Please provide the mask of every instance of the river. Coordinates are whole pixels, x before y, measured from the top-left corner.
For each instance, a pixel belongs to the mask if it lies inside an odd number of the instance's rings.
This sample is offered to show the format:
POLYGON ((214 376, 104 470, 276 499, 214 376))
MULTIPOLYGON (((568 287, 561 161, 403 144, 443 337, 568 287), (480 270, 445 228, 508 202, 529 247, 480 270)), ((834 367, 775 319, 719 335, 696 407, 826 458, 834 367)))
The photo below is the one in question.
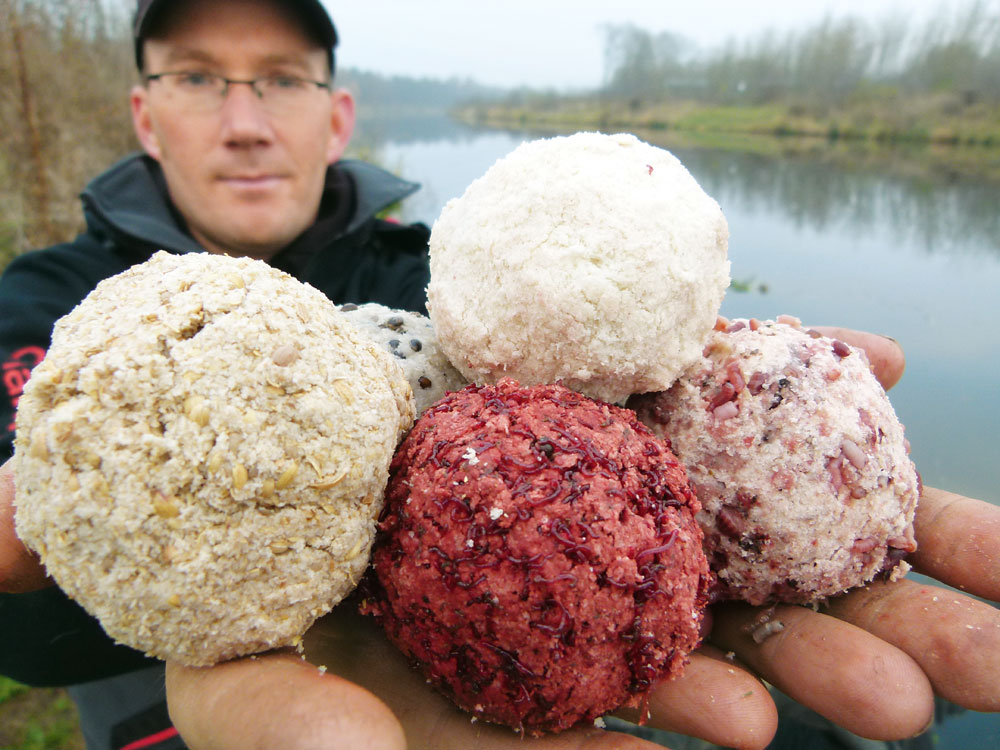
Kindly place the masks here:
MULTIPOLYGON (((1000 453, 995 442, 1000 415, 1000 186, 943 171, 936 173, 860 166, 838 167, 821 158, 670 147, 709 194, 718 201, 729 223, 733 286, 723 302, 722 313, 730 317, 772 318, 781 313, 793 314, 808 324, 836 324, 878 332, 899 340, 907 353, 907 371, 889 395, 913 448, 911 454, 926 484, 1000 504, 1000 453)), ((423 189, 403 203, 401 218, 432 223, 444 204, 530 135, 517 132, 474 130, 444 120, 372 125, 379 161, 403 176, 422 183, 423 189)), ((937 731, 940 749, 991 750, 1000 747, 1000 715, 967 713, 944 722, 937 731)))

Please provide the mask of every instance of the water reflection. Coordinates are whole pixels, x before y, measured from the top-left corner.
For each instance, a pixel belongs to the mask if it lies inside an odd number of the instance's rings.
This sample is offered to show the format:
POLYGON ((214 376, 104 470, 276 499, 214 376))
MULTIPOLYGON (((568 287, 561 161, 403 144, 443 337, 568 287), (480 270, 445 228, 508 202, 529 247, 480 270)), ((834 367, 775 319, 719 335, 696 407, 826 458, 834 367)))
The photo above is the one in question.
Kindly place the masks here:
POLYGON ((377 150, 383 144, 390 143, 400 146, 418 143, 426 143, 438 141, 457 141, 470 140, 483 136, 483 131, 442 116, 439 112, 398 114, 387 112, 359 110, 357 129, 353 138, 355 143, 377 150))
POLYGON ((820 231, 846 229, 857 237, 889 229, 903 244, 929 252, 983 252, 1000 255, 1000 186, 988 182, 943 175, 938 179, 907 179, 865 169, 839 169, 818 161, 675 147, 671 150, 696 174, 705 190, 723 205, 738 205, 745 211, 763 210, 784 215, 795 227, 820 231))

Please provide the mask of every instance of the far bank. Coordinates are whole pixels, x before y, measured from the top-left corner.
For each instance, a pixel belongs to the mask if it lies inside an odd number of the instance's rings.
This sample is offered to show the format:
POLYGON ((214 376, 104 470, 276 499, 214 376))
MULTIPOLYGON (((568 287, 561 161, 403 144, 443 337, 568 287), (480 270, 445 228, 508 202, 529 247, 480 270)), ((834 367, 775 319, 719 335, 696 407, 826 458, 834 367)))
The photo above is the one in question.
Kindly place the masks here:
POLYGON ((698 146, 775 155, 822 155, 840 165, 884 163, 889 172, 943 176, 951 174, 1000 182, 1000 104, 954 94, 919 97, 867 97, 841 109, 786 103, 749 106, 711 105, 685 99, 657 102, 596 97, 571 97, 539 96, 469 104, 454 111, 454 117, 470 125, 554 134, 588 130, 633 132, 660 145, 698 146))

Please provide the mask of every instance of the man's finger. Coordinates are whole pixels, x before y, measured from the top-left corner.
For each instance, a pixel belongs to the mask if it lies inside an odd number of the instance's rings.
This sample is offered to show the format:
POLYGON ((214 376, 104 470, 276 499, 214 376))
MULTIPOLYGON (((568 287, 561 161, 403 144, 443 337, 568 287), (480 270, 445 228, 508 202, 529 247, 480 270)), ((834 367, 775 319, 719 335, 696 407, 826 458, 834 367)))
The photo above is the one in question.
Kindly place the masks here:
POLYGON ((838 327, 814 326, 813 329, 828 337, 841 340, 853 346, 864 349, 877 379, 885 390, 890 390, 901 378, 905 369, 905 357, 901 346, 893 339, 876 334, 838 327))
POLYGON ((326 675, 294 654, 282 652, 241 659, 207 668, 193 668, 167 664, 167 695, 171 719, 190 750, 243 750, 247 748, 281 748, 285 750, 303 750, 315 748, 384 748, 388 750, 403 750, 407 747, 401 726, 388 708, 371 693, 334 675, 326 675))
POLYGON ((1000 507, 988 503, 930 487, 924 487, 919 501, 914 525, 918 548, 908 559, 918 571, 960 589, 992 601, 1000 601, 1000 507))
POLYGON ((307 635, 305 641, 306 656, 312 661, 376 693, 389 705, 403 726, 409 750, 554 750, 664 750, 660 746, 635 737, 588 727, 536 738, 524 737, 510 728, 477 721, 431 689, 417 672, 409 668, 406 660, 379 632, 370 618, 363 618, 342 605, 315 625, 307 635))
POLYGON ((826 609, 830 614, 860 627, 911 655, 929 678, 936 692, 950 701, 976 711, 1000 711, 1000 682, 996 679, 1000 671, 1000 610, 973 598, 943 588, 902 580, 894 583, 878 582, 830 600, 826 609))
POLYGON ((853 733, 872 739, 895 740, 913 736, 925 729, 933 717, 933 691, 920 666, 905 652, 853 625, 804 607, 785 606, 763 609, 737 604, 716 606, 712 642, 723 649, 731 651, 766 680, 791 697, 853 733))
MULTIPOLYGON (((388 750, 446 750, 471 747, 488 750, 663 750, 658 746, 634 737, 591 729, 536 739, 525 738, 509 729, 474 722, 434 694, 423 681, 406 670, 392 695, 396 702, 405 701, 409 725, 404 729, 388 707, 366 690, 337 675, 323 671, 289 651, 244 658, 204 669, 167 664, 167 692, 171 719, 190 750, 242 750, 256 747, 289 750, 378 748, 388 750)), ((384 663, 369 663, 367 671, 373 675, 384 672, 384 663)), ((358 654, 345 654, 346 659, 363 666, 358 654)))
POLYGON ((40 589, 52 584, 37 556, 25 547, 15 533, 14 508, 14 499, 15 493, 11 458, 0 467, 0 593, 23 593, 40 589))
MULTIPOLYGON (((693 654, 682 675, 676 679, 662 682, 655 687, 649 699, 649 726, 699 738, 724 747, 734 747, 746 750, 763 750, 771 741, 777 728, 777 710, 766 687, 755 677, 715 648, 704 646, 693 654)), ((631 721, 638 721, 638 711, 622 711, 617 714, 631 721)))

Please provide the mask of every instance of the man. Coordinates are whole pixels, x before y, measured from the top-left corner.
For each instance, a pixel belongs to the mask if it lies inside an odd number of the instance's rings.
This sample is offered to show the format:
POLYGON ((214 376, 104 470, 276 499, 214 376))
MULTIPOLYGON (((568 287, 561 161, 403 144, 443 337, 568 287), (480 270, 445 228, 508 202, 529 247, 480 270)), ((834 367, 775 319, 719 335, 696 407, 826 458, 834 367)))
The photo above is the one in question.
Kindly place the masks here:
MULTIPOLYGON (((372 301, 423 311, 428 230, 422 226, 403 226, 375 219, 376 213, 414 191, 418 187, 363 163, 339 162, 355 124, 352 95, 332 86, 336 31, 319 2, 247 3, 139 2, 135 23, 136 56, 142 81, 130 94, 135 129, 146 155, 127 158, 89 184, 83 198, 88 230, 73 242, 14 260, 4 277, 0 305, 0 355, 19 382, 44 353, 54 320, 67 312, 102 279, 143 260, 160 247, 178 253, 206 251, 259 257, 324 291, 337 302, 372 301)), ((162 668, 102 636, 98 625, 54 587, 26 597, 6 597, 0 607, 6 646, 0 654, 0 671, 35 684, 82 684, 72 688, 91 745, 106 748, 112 731, 124 746, 164 722, 162 668), (126 671, 134 677, 93 682, 126 671), (108 695, 120 693, 118 705, 110 705, 108 695)), ((3 459, 11 454, 14 402, 2 402, 3 459)))
MULTIPOLYGON (((339 161, 354 126, 352 98, 330 86, 336 33, 320 2, 259 0, 140 0, 135 27, 137 59, 144 81, 130 97, 135 128, 146 155, 125 160, 94 181, 83 196, 89 231, 73 243, 18 258, 0 282, 0 357, 27 366, 44 352, 52 324, 101 279, 144 259, 159 246, 174 252, 221 252, 261 258, 320 288, 336 302, 369 300, 422 310, 427 230, 379 222, 373 214, 414 188, 369 166, 339 161)), ((163 667, 109 641, 96 623, 52 586, 44 588, 44 572, 13 535, 10 464, 0 470, 0 590, 19 592, 0 599, 0 672, 37 684, 69 684, 92 748, 134 748, 361 747, 508 748, 653 747, 637 738, 582 729, 544 740, 524 740, 506 730, 475 725, 424 686, 369 622, 340 607, 306 638, 326 673, 283 651, 196 670, 167 664, 165 692, 176 730, 165 715, 163 667)), ((775 730, 776 710, 755 672, 800 701, 856 732, 888 739, 916 734, 932 719, 932 688, 975 709, 1000 710, 1000 693, 993 678, 1000 667, 1000 616, 965 597, 960 608, 941 609, 915 584, 878 586, 840 598, 830 606, 831 616, 792 606, 775 610, 786 630, 759 644, 747 635, 760 611, 738 606, 715 609, 711 644, 694 656, 683 678, 657 687, 650 699, 650 723, 730 746, 765 747, 775 730)), ((919 565, 986 598, 1000 599, 1000 510, 929 489, 921 508, 919 565), (978 528, 974 558, 961 546, 971 528, 978 528), (950 505, 948 524, 930 523, 938 509, 950 505)), ((879 337, 841 331, 838 336, 867 347, 886 386, 902 373, 902 353, 893 343, 879 337)))

